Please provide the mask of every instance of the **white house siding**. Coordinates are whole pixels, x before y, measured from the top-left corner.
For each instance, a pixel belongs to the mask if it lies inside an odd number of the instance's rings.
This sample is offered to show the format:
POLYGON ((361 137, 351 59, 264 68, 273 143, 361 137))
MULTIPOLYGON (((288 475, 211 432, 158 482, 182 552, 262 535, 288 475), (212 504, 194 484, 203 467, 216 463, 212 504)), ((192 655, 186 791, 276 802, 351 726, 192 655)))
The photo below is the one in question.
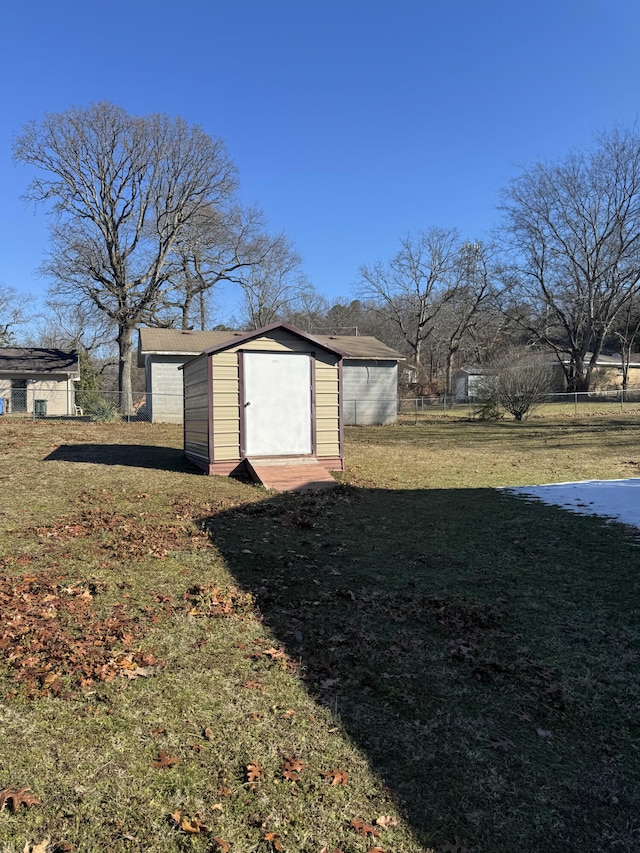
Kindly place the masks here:
POLYGON ((343 408, 345 424, 384 424, 396 422, 398 391, 397 393, 398 369, 397 362, 360 360, 350 359, 343 362, 343 408))
POLYGON ((34 410, 34 401, 44 401, 47 416, 66 416, 74 413, 75 395, 75 384, 72 379, 65 377, 59 379, 31 374, 12 374, 11 377, 0 377, 0 397, 3 401, 3 413, 8 414, 13 412, 12 395, 12 379, 26 380, 25 402, 26 406, 25 413, 33 414, 34 410))
POLYGON ((151 390, 151 394, 147 396, 146 404, 149 419, 153 422, 170 423, 183 423, 183 372, 178 368, 189 360, 189 356, 179 355, 173 356, 163 355, 148 357, 146 361, 146 388, 151 390))

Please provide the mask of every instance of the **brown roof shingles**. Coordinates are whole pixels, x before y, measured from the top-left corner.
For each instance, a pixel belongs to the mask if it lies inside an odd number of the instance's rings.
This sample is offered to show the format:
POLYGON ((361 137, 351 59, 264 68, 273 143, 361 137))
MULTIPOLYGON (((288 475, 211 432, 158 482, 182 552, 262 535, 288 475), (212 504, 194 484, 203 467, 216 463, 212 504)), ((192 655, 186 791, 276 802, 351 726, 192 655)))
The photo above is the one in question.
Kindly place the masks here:
MULTIPOLYGON (((140 361, 146 353, 167 354, 198 355, 206 350, 251 333, 236 331, 188 331, 160 328, 140 328, 139 333, 139 351, 140 361)), ((404 356, 386 345, 374 337, 368 336, 354 336, 320 335, 315 334, 311 336, 332 350, 338 350, 348 359, 383 360, 404 360, 404 356)))

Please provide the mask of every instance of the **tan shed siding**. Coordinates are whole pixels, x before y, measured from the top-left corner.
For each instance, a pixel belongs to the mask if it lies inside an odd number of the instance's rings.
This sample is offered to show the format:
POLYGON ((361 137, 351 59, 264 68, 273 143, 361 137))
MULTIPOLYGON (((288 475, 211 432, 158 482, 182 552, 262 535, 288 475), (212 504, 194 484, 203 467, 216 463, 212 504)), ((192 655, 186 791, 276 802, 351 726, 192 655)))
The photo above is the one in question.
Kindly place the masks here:
POLYGON ((215 462, 240 460, 240 391, 238 357, 236 351, 226 351, 213 355, 213 376, 214 400, 213 423, 214 447, 213 457, 215 462))
POLYGON ((339 416, 339 372, 335 357, 323 352, 318 352, 316 359, 315 379, 316 427, 316 456, 320 458, 325 457, 336 457, 340 455, 339 436, 340 429, 339 416))
POLYGON ((309 352, 314 349, 314 345, 310 342, 297 336, 291 334, 285 330, 274 330, 272 333, 238 345, 227 352, 236 352, 241 349, 245 351, 293 352, 309 352))
POLYGON ((207 357, 202 357, 197 360, 185 366, 183 372, 184 387, 185 417, 184 429, 185 435, 185 452, 208 461, 209 457, 208 424, 208 414, 207 357))

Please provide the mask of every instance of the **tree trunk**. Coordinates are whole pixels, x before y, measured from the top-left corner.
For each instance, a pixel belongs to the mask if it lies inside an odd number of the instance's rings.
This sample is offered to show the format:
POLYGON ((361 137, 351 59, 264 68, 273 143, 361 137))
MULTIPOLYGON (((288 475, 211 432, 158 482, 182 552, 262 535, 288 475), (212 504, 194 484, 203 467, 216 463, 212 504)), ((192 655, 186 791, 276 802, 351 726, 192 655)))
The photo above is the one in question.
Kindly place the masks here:
POLYGON ((205 300, 205 296, 204 291, 200 291, 199 296, 200 325, 200 330, 206 330, 206 319, 205 300))
POLYGON ((182 306, 181 325, 182 330, 188 330, 190 327, 190 316, 191 312, 192 298, 191 294, 187 293, 184 297, 184 301, 182 306))
POLYGON ((453 395, 453 382, 452 378, 453 370, 453 364, 454 358, 459 348, 459 343, 451 341, 447 350, 446 365, 446 369, 445 390, 447 395, 453 395))
POLYGON ((119 402, 119 409, 122 415, 129 415, 133 413, 133 403, 131 377, 133 350, 133 329, 130 327, 119 327, 117 340, 119 351, 118 374, 119 402))

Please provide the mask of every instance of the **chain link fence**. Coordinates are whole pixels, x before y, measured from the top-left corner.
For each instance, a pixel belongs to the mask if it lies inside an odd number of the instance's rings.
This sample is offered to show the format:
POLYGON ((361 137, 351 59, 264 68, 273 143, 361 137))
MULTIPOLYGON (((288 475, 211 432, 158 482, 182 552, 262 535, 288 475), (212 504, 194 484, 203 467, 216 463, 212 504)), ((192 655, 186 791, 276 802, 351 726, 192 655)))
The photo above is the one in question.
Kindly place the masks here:
MULTIPOLYGON (((577 417, 591 413, 606 413, 618 411, 636 411, 640 406, 640 388, 631 388, 606 391, 547 393, 533 408, 534 412, 541 415, 556 416, 572 415, 577 417)), ((439 394, 412 398, 399 398, 398 403, 398 419, 402 422, 419 422, 422 418, 439 414, 450 414, 456 416, 478 418, 481 400, 478 396, 460 400, 451 395, 439 394)))
MULTIPOLYGON (((80 420, 95 422, 149 422, 182 424, 183 419, 183 397, 179 394, 149 394, 134 391, 131 411, 123 413, 118 392, 96 392, 32 389, 14 389, 0 396, 0 416, 14 418, 80 420)), ((446 415, 477 418, 481 400, 472 398, 460 402, 450 395, 439 394, 410 398, 381 398, 374 400, 345 399, 342 404, 345 425, 369 425, 395 423, 418 423, 427 417, 446 415)), ((535 408, 535 413, 544 415, 579 416, 583 414, 633 411, 640 409, 640 387, 626 390, 559 393, 549 393, 535 408)))
MULTIPOLYGON (((143 392, 133 394, 133 404, 127 413, 123 413, 120 404, 120 395, 116 392, 105 392, 52 389, 40 386, 35 388, 13 388, 4 392, 0 399, 0 415, 4 417, 34 419, 82 420, 97 422, 142 421, 151 421, 151 416, 147 404, 147 395, 143 392)), ((178 411, 180 423, 182 420, 182 395, 159 395, 171 397, 171 408, 178 411)))

